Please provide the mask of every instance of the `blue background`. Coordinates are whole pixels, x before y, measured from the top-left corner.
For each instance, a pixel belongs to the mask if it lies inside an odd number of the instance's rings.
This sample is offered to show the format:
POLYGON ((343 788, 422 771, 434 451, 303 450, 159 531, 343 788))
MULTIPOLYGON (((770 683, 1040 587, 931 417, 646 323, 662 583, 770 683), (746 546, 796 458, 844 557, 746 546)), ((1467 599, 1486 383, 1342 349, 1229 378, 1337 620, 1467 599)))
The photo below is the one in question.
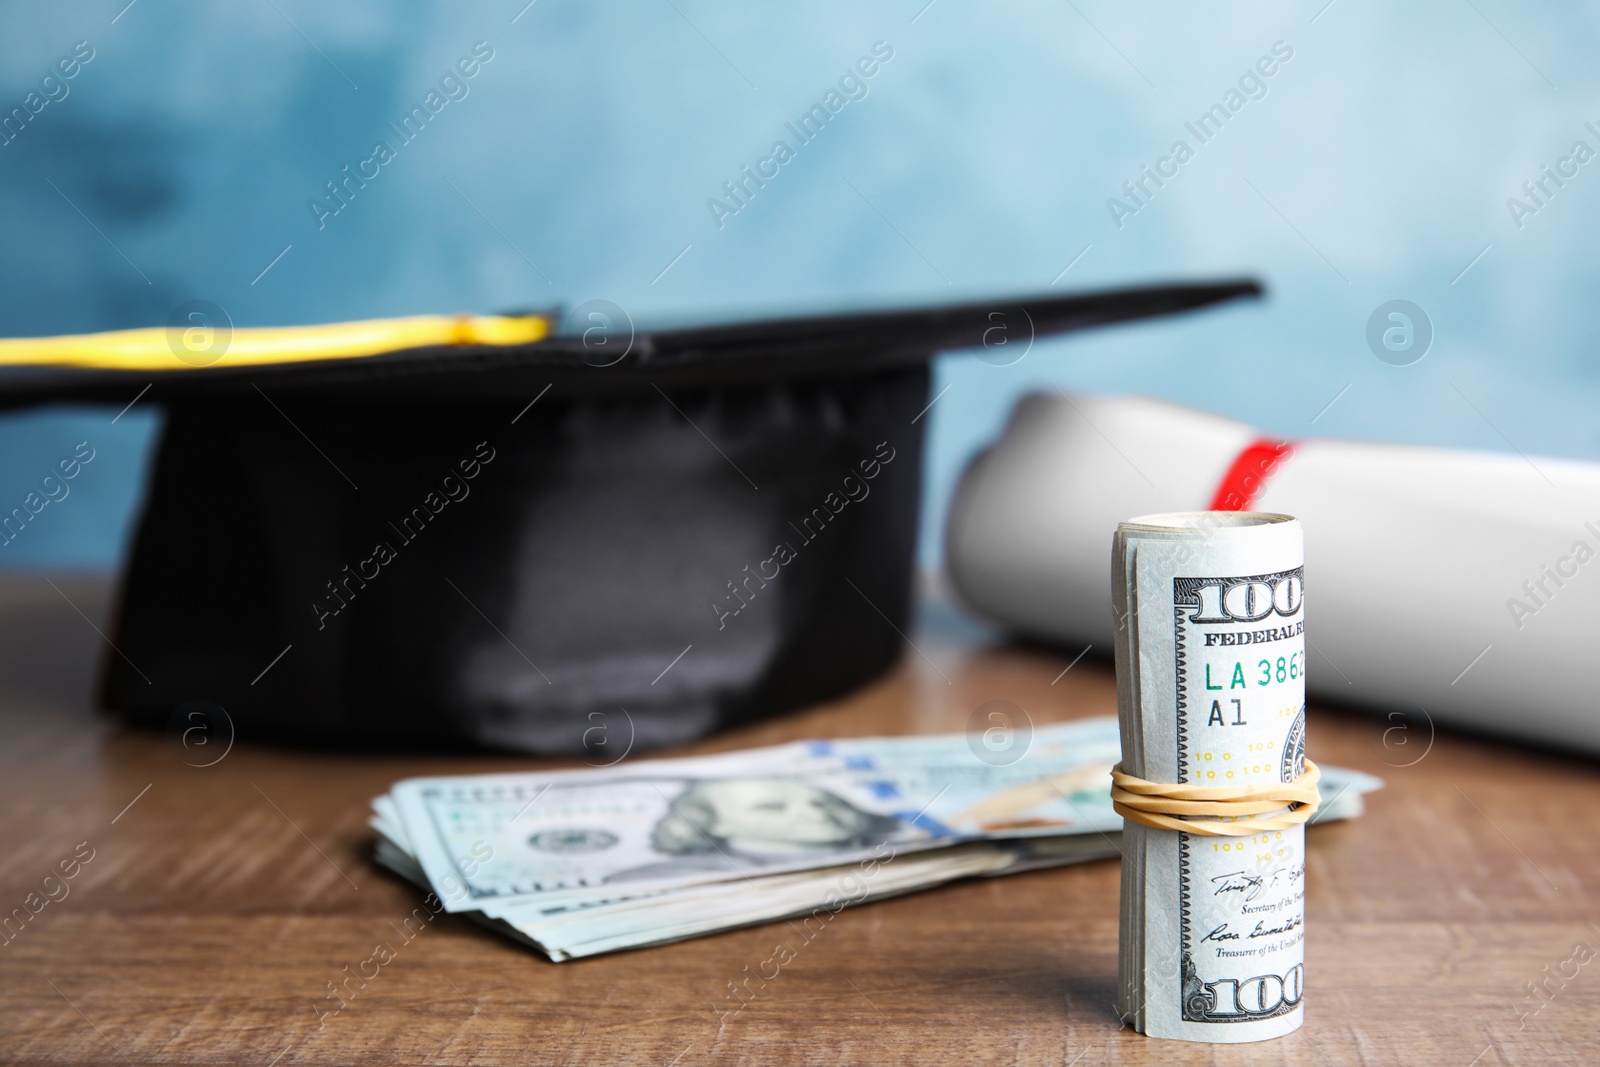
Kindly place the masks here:
MULTIPOLYGON (((1017 395, 1039 387, 1142 392, 1223 412, 1286 436, 1338 435, 1597 458, 1595 249, 1600 160, 1587 164, 1519 227, 1506 202, 1581 139, 1600 150, 1596 10, 1491 0, 1389 5, 1370 0, 1234 6, 904 0, 757 8, 689 0, 514 0, 453 4, 261 0, 231 6, 98 0, 80 5, 9 5, 0 16, 0 110, 15 108, 78 40, 96 55, 0 154, 0 334, 25 336, 161 324, 184 301, 212 300, 243 326, 612 300, 638 319, 934 300, 1252 272, 1270 284, 1269 302, 1036 345, 1009 367, 959 355, 937 364, 922 559, 936 561, 940 520, 963 461, 998 430, 1017 395), (721 228, 706 203, 772 146, 878 40, 894 50, 867 88, 721 228), (495 58, 321 230, 307 202, 371 148, 480 39, 495 58), (1420 304, 1437 332, 1427 357, 1409 367, 1381 363, 1364 341, 1369 314, 1395 297, 1420 304), (1280 40, 1294 53, 1208 144, 1184 130, 1280 40), (1196 154, 1120 228, 1106 202, 1182 137, 1196 154)), ((158 419, 138 406, 129 412, 47 409, 0 419, 0 510, 8 510, 80 439, 98 450, 71 493, 0 553, 0 566, 114 566, 129 532, 158 419)))

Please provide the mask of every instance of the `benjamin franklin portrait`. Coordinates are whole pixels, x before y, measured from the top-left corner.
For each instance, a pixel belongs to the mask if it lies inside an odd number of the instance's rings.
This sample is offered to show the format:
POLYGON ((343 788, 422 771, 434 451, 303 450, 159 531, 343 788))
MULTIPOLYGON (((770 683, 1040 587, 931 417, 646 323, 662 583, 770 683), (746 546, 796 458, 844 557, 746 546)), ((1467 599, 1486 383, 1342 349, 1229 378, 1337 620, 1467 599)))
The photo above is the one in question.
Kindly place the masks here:
POLYGON ((776 776, 691 781, 673 800, 652 831, 651 844, 656 851, 673 858, 613 876, 618 879, 655 878, 681 871, 708 869, 739 869, 783 863, 822 853, 868 848, 891 838, 902 828, 899 819, 864 811, 830 791, 804 781, 776 776))

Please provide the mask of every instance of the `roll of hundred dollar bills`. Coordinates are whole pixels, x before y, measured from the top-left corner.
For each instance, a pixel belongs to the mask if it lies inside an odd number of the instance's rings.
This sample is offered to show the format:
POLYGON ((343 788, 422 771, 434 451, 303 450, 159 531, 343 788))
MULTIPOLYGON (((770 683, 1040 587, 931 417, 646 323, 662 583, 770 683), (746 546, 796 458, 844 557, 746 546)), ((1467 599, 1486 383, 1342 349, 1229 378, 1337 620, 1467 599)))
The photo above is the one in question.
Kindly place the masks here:
MULTIPOLYGON (((1114 537, 1112 571, 1116 618, 1115 651, 1124 775, 1167 788, 1166 796, 1215 797, 1212 791, 1265 792, 1303 778, 1305 745, 1302 528, 1296 519, 1278 514, 1214 512, 1150 516, 1121 523, 1114 537)), ((1192 831, 1144 826, 1129 813, 1123 842, 1119 1006, 1125 1020, 1149 1036, 1208 1042, 1247 1042, 1280 1036, 1298 1028, 1303 1018, 1304 829, 1288 806, 1259 813, 1250 824, 1215 813, 1184 815, 1187 806, 1214 810, 1215 805, 1178 801, 1165 821, 1196 828, 1192 831), (1264 822, 1281 828, 1234 834, 1264 822)))

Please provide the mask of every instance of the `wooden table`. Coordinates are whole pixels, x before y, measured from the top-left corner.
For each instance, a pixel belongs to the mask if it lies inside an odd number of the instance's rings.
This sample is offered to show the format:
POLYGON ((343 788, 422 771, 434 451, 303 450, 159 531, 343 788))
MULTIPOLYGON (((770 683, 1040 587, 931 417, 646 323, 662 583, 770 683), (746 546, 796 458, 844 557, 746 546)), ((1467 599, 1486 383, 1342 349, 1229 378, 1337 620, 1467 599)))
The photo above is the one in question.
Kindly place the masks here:
MULTIPOLYGON (((554 965, 460 917, 441 916, 321 1029, 316 1008, 344 967, 364 959, 419 902, 420 893, 374 866, 366 802, 401 776, 531 767, 516 758, 359 756, 237 745, 216 765, 201 768, 167 736, 126 732, 89 710, 106 596, 102 581, 36 576, 0 582, 0 798, 0 907, 19 907, 61 861, 93 855, 0 952, 0 1061, 115 1064, 155 1062, 549 1064, 1001 1063, 1458 1064, 1600 1062, 1600 966, 1570 963, 1576 943, 1600 949, 1600 775, 1593 763, 1442 732, 1428 745, 1428 726, 1315 708, 1309 731, 1317 759, 1373 771, 1389 781, 1360 820, 1310 831, 1306 1026, 1284 1040, 1241 1047, 1154 1042, 1120 1027, 1111 1006, 1116 972, 1118 866, 1115 861, 955 885, 845 911, 737 1016, 718 1020, 729 982, 771 955, 782 924, 589 960, 554 965), (1550 978, 1547 1002, 1531 999, 1527 984, 1550 978)), ((1062 675, 1067 659, 985 641, 933 621, 914 634, 917 647, 890 676, 845 699, 685 750, 707 752, 807 737, 958 731, 983 701, 1011 699, 1041 723, 1114 711, 1110 666, 1087 658, 1062 675)))

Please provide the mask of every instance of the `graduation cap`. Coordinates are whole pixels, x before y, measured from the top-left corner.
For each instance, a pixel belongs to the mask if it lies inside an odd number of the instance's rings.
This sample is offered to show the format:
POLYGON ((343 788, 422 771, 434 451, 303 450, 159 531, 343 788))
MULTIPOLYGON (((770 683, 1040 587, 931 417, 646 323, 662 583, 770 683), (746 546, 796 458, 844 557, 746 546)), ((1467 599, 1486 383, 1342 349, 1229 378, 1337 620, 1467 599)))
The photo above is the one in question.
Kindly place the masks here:
MULTIPOLYGON (((883 672, 899 654, 910 608, 931 356, 970 347, 994 362, 1014 362, 1036 337, 1200 308, 1262 291, 1249 280, 645 330, 611 304, 581 305, 562 333, 551 316, 429 317, 290 329, 231 329, 215 307, 183 308, 167 329, 0 342, 0 409, 60 401, 163 404, 166 423, 121 591, 101 685, 104 703, 134 722, 163 726, 183 707, 221 707, 240 735, 324 744, 484 747, 614 758, 837 696, 883 672)), ((0 539, 9 540, 29 519, 25 509, 0 517, 0 539)))

